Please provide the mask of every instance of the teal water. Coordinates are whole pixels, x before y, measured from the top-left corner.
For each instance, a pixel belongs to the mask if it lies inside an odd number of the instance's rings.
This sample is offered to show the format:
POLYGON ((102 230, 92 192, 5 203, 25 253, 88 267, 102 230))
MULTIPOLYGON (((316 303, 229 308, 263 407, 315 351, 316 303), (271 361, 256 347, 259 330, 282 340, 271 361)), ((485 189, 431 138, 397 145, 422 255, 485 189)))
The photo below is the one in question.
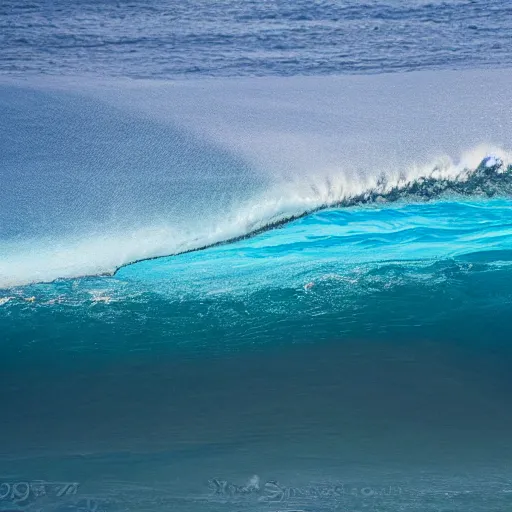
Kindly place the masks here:
POLYGON ((421 203, 402 202, 386 205, 352 207, 320 211, 249 238, 182 255, 144 261, 120 268, 113 276, 82 278, 8 289, 1 291, 3 344, 2 350, 50 356, 53 349, 69 353, 190 350, 201 353, 238 350, 269 344, 352 338, 436 337, 458 318, 465 318, 466 327, 451 335, 459 340, 478 339, 494 317, 493 337, 507 337, 508 328, 500 333, 501 317, 508 314, 510 292, 507 282, 512 254, 512 202, 507 199, 456 200, 421 203), (55 336, 55 323, 58 319, 60 336, 55 336), (37 340, 29 335, 37 329, 37 340))
POLYGON ((187 254, 139 262, 121 268, 112 276, 78 278, 2 290, 0 311, 2 387, 1 472, 11 494, 1 502, 3 510, 103 510, 367 510, 492 510, 505 510, 512 486, 508 462, 512 456, 509 370, 511 358, 509 319, 511 310, 512 200, 452 198, 427 202, 407 202, 325 209, 246 239, 187 254), (77 491, 59 496, 63 483, 77 483, 77 491), (38 481, 42 479, 47 495, 37 495, 38 481))
POLYGON ((509 134, 512 128, 507 69, 367 76, 228 79, 185 81, 138 81, 115 79, 2 77, 0 88, 0 426, 0 510, 21 512, 290 511, 506 511, 512 495, 510 293, 512 250, 512 175, 509 134))

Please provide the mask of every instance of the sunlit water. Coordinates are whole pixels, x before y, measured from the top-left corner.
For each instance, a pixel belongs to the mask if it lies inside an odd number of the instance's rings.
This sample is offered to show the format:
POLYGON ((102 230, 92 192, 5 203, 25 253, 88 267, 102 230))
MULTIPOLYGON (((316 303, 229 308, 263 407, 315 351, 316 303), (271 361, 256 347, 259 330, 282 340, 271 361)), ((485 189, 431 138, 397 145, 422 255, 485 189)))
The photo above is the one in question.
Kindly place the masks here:
POLYGON ((236 2, 180 4, 93 2, 72 5, 52 1, 1 5, 0 114, 0 511, 263 511, 505 511, 512 500, 510 398, 512 282, 512 188, 509 6, 505 2, 271 3, 236 2))

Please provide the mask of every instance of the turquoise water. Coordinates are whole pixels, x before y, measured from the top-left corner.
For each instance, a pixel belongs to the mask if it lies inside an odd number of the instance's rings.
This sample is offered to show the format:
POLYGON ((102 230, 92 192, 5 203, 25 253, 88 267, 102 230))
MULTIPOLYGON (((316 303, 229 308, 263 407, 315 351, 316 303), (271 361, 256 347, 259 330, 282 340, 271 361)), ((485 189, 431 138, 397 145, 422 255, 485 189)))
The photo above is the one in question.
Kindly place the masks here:
POLYGON ((3 88, 5 178, 0 269, 0 360, 2 419, 0 426, 0 510, 88 511, 155 510, 211 511, 344 510, 503 510, 511 495, 510 335, 512 236, 512 172, 504 138, 509 124, 498 79, 493 92, 496 110, 474 124, 470 117, 454 132, 451 119, 421 105, 416 116, 403 116, 393 99, 399 87, 404 108, 417 109, 408 88, 448 87, 457 118, 478 99, 453 74, 345 81, 341 79, 189 83, 93 83, 51 82, 33 88, 17 81, 3 88), (379 118, 351 98, 363 94, 389 97, 379 118), (422 143, 424 129, 410 132, 421 118, 431 127, 431 138, 422 143), (447 146, 443 157, 429 147, 434 139, 447 146), (478 144, 483 128, 494 143, 478 144), (417 141, 397 153, 403 137, 417 141), (382 136, 390 122, 397 130, 382 136), (348 94, 338 99, 339 86, 348 94))
MULTIPOLYGON (((178 256, 148 260, 122 267, 111 277, 83 278, 5 290, 1 294, 5 351, 11 339, 19 352, 25 350, 21 332, 38 328, 37 340, 28 338, 27 354, 40 350, 51 354, 50 346, 66 352, 123 352, 127 350, 192 350, 201 353, 238 350, 271 343, 306 342, 357 337, 384 338, 419 336, 432 338, 457 316, 470 325, 453 335, 459 339, 478 339, 484 326, 472 316, 478 313, 489 323, 489 316, 499 318, 509 310, 509 292, 507 283, 512 252, 512 203, 507 199, 453 200, 361 206, 319 211, 249 238, 178 256), (54 339, 54 318, 62 321, 60 335, 54 339), (162 337, 173 340, 169 345, 162 343, 162 337), (105 341, 91 343, 100 335, 105 341), (116 335, 124 338, 119 345, 116 335), (77 332, 75 322, 82 327, 77 332)), ((492 335, 506 339, 508 329, 500 334, 495 330, 492 335)))
POLYGON ((245 239, 181 255, 138 262, 119 269, 113 276, 87 277, 6 289, 1 292, 2 439, 2 470, 12 495, 2 503, 17 510, 133 510, 296 510, 374 509, 391 511, 402 505, 409 510, 501 510, 508 504, 510 489, 508 462, 512 452, 508 434, 512 421, 508 405, 509 390, 512 235, 512 200, 452 197, 428 202, 406 201, 322 210, 245 239), (46 496, 37 495, 38 485, 45 487, 46 496), (64 485, 77 485, 62 495, 64 485))
POLYGON ((512 506, 511 316, 512 312, 512 118, 510 30, 512 11, 506 0, 253 1, 116 2, 108 0, 7 2, 0 9, 0 512, 505 512, 512 506))

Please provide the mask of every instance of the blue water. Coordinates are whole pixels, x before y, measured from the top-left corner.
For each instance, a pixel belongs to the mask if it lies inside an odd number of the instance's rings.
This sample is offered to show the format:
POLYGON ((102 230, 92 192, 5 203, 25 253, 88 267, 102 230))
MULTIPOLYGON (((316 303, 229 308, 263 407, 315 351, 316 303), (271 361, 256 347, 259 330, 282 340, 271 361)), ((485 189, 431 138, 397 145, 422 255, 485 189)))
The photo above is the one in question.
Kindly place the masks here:
POLYGON ((192 76, 289 75, 311 75, 341 73, 374 73, 446 68, 503 67, 512 65, 510 26, 512 19, 509 2, 505 0, 412 0, 408 1, 346 0, 333 2, 323 0, 290 2, 285 0, 259 2, 251 1, 224 0, 214 5, 207 1, 164 2, 160 1, 128 2, 90 0, 72 3, 61 0, 44 0, 25 2, 5 0, 0 7, 2 54, 0 68, 4 73, 92 74, 155 78, 192 76))
POLYGON ((0 4, 0 512, 242 511, 285 512, 506 511, 512 500, 511 444, 512 182, 511 9, 506 1, 245 2, 66 2, 48 0, 0 4))
POLYGON ((323 210, 246 239, 176 256, 148 260, 122 267, 111 277, 89 277, 7 289, 1 292, 5 359, 9 359, 11 350, 28 358, 80 353, 118 355, 128 351, 215 354, 237 352, 274 344, 303 343, 360 338, 395 340, 399 338, 438 338, 456 318, 465 319, 466 327, 450 335, 451 339, 479 340, 494 317, 493 339, 508 340, 508 330, 500 318, 508 313, 511 297, 506 278, 512 270, 512 203, 509 199, 462 200, 413 203, 403 201, 385 206, 362 206, 323 210), (57 337, 50 318, 62 319, 61 332, 57 337), (97 337, 106 338, 100 343, 88 343, 97 337), (36 328, 38 336, 29 335, 36 328))

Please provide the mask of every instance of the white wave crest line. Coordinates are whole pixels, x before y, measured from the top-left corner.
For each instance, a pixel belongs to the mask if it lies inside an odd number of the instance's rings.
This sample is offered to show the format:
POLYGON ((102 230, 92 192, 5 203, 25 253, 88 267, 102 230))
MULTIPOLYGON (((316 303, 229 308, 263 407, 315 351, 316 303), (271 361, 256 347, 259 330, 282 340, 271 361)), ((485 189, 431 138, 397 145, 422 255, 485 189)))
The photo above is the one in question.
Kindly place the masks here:
POLYGON ((341 173, 334 172, 330 175, 280 183, 267 192, 234 210, 219 223, 207 226, 201 232, 193 228, 179 231, 170 225, 153 226, 128 233, 109 233, 103 236, 86 236, 73 240, 47 241, 39 246, 33 241, 14 246, 0 262, 0 288, 8 288, 42 282, 50 282, 60 278, 73 278, 114 273, 118 268, 137 261, 187 252, 238 239, 321 208, 334 206, 365 195, 387 195, 393 190, 403 190, 422 179, 447 180, 453 182, 467 182, 484 160, 488 165, 498 162, 502 163, 497 172, 503 172, 512 162, 512 154, 492 146, 480 146, 462 155, 456 163, 446 155, 427 165, 411 165, 407 171, 389 170, 358 180, 354 180, 341 173))

